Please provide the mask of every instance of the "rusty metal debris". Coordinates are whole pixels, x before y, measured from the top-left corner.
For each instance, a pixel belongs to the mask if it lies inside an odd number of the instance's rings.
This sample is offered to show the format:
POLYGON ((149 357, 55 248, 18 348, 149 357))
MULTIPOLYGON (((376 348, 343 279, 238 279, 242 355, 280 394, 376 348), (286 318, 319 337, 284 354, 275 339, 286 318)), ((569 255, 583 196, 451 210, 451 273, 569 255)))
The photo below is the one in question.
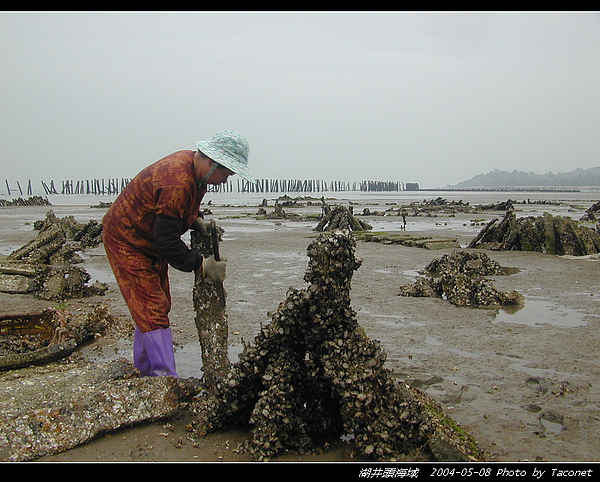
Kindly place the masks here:
POLYGON ((64 358, 68 356, 81 345, 104 333, 108 324, 113 323, 113 317, 103 305, 96 305, 92 311, 74 314, 67 311, 50 308, 39 312, 4 315, 0 316, 0 371, 12 370, 33 365, 40 365, 64 358))
POLYGON ((350 233, 321 234, 307 249, 309 260, 304 279, 310 284, 306 289, 290 289, 267 326, 262 327, 253 344, 246 344, 238 361, 217 385, 215 393, 203 392, 192 406, 197 415, 193 430, 199 435, 230 426, 251 426, 252 436, 248 449, 257 460, 267 460, 286 451, 305 453, 323 450, 341 438, 352 443, 361 458, 379 460, 476 460, 482 456, 473 439, 456 425, 432 399, 403 383, 393 379, 389 370, 384 367, 386 356, 378 341, 370 340, 358 322, 350 304, 350 286, 353 273, 362 263, 354 256, 355 241, 350 233))

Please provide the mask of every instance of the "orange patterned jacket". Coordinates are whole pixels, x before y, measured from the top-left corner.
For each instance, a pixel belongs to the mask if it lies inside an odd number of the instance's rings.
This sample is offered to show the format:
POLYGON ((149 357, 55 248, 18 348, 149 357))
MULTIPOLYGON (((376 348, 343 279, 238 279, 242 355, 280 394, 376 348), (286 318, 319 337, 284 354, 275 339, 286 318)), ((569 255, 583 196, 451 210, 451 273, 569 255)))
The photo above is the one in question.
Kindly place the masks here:
POLYGON ((171 154, 142 170, 124 189, 109 209, 103 219, 103 228, 110 236, 120 238, 140 252, 154 260, 164 259, 175 267, 187 271, 198 269, 201 263, 201 257, 187 247, 180 238, 190 227, 199 215, 200 204, 206 192, 205 188, 200 186, 195 174, 193 159, 195 151, 183 150, 171 154), (157 238, 170 240, 166 249, 164 242, 157 246, 157 238))

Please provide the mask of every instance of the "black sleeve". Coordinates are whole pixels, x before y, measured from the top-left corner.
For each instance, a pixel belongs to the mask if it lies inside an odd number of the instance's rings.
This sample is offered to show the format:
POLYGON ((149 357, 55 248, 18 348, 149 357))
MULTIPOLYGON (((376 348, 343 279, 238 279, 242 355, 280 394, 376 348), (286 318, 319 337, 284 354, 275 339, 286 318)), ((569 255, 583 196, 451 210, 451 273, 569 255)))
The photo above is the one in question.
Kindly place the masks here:
POLYGON ((202 258, 197 252, 190 249, 181 238, 181 232, 183 224, 183 220, 161 215, 156 216, 154 228, 154 243, 160 256, 164 258, 168 263, 176 269, 187 272, 197 270, 202 265, 202 258))

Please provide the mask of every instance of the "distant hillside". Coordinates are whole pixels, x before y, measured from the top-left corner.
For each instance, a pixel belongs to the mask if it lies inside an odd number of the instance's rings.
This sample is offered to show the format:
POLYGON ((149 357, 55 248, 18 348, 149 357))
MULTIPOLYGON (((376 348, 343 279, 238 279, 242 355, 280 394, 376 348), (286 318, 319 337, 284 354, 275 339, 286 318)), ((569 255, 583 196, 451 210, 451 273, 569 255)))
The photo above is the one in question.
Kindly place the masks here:
POLYGON ((577 169, 569 172, 561 173, 556 173, 549 172, 545 174, 538 174, 531 172, 525 172, 514 170, 512 172, 499 170, 495 169, 485 174, 479 174, 470 179, 448 187, 459 188, 467 188, 476 187, 485 188, 508 187, 539 186, 555 186, 559 187, 578 186, 600 186, 600 167, 585 169, 577 169))

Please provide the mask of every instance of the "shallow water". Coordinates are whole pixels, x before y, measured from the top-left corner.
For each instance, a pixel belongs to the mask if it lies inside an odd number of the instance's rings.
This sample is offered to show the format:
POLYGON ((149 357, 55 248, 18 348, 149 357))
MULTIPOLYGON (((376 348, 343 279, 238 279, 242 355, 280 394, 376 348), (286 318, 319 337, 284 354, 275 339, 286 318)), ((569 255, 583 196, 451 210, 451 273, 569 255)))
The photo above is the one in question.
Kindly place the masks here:
POLYGON ((515 311, 502 309, 497 312, 494 318, 494 323, 513 323, 524 324, 530 326, 539 326, 547 324, 565 327, 575 327, 585 325, 588 314, 545 300, 526 297, 523 307, 515 311))
MULTIPOLYGON (((379 206, 379 210, 398 204, 409 204, 413 202, 420 202, 440 197, 449 201, 462 201, 471 205, 496 203, 511 199, 518 202, 543 200, 548 201, 566 201, 574 203, 596 201, 600 198, 600 189, 575 192, 548 192, 536 191, 526 192, 504 191, 419 191, 373 192, 352 191, 340 192, 310 193, 287 193, 290 198, 305 197, 318 201, 323 196, 328 200, 347 200, 360 204, 360 210, 363 206, 379 206)), ((210 192, 205 195, 202 206, 207 207, 223 205, 257 207, 265 199, 271 201, 279 198, 286 193, 215 193, 210 192)), ((113 202, 116 196, 106 195, 101 196, 91 195, 65 195, 58 194, 45 196, 53 205, 70 206, 94 206, 102 202, 113 202)), ((536 205, 530 204, 529 208, 538 210, 553 209, 558 209, 561 207, 548 205, 536 205)), ((0 198, 9 200, 16 197, 0 194, 0 198)))

